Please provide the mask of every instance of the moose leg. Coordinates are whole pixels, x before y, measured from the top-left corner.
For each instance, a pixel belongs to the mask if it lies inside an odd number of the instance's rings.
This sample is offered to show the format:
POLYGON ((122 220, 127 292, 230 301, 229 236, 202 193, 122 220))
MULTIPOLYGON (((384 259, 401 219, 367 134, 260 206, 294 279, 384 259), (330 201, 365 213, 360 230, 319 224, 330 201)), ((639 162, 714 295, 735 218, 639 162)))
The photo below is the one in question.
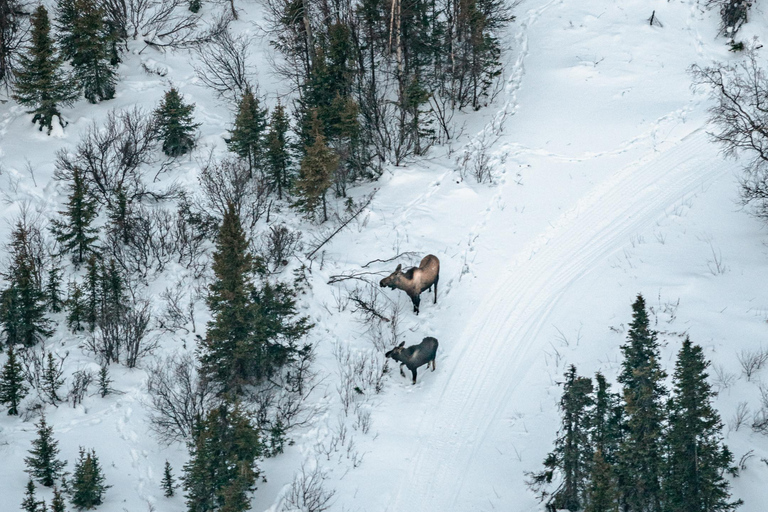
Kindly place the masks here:
POLYGON ((417 296, 412 297, 412 301, 414 306, 414 311, 418 316, 419 312, 420 296, 416 295, 417 296))
POLYGON ((417 371, 417 367, 416 369, 415 367, 411 369, 412 374, 413 378, 412 384, 416 384, 417 371))
POLYGON ((439 277, 438 276, 435 280, 434 285, 434 304, 436 304, 437 300, 437 293, 439 277))
POLYGON ((432 371, 435 371, 436 367, 435 364, 435 360, 434 358, 431 362, 432 366, 432 371))
POLYGON ((403 365, 404 367, 405 363, 401 363, 400 368, 400 372, 401 376, 405 377, 405 374, 403 370, 403 365))

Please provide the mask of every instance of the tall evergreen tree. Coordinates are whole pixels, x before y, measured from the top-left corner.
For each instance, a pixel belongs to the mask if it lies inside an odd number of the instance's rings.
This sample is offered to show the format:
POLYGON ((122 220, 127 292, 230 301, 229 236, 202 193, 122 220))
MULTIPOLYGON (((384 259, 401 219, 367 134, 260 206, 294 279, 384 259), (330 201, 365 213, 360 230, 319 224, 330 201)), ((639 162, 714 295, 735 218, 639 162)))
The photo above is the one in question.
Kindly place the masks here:
POLYGON ((255 482, 260 473, 256 465, 257 458, 261 456, 262 446, 258 431, 238 405, 233 405, 226 402, 210 411, 200 425, 190 446, 190 460, 184 467, 183 483, 189 512, 245 512, 251 507, 248 493, 254 489, 255 482))
POLYGON ((87 320, 87 306, 82 287, 75 281, 71 281, 69 285, 69 291, 66 303, 67 313, 67 325, 72 332, 77 332, 83 330, 87 320))
POLYGON ((586 503, 585 512, 614 512, 618 510, 618 488, 619 484, 616 468, 619 450, 622 440, 622 415, 623 411, 619 396, 610 391, 610 385, 599 371, 595 378, 597 386, 594 398, 594 405, 590 417, 590 442, 594 453, 589 475, 589 484, 586 503))
POLYGON ((41 484, 47 487, 52 487, 57 479, 61 477, 66 461, 60 461, 57 458, 59 452, 58 443, 53 437, 53 428, 46 423, 44 414, 37 425, 37 429, 38 437, 32 443, 33 447, 29 452, 31 456, 24 459, 27 466, 26 472, 33 478, 41 484))
POLYGON ((257 168, 263 172, 264 149, 264 139, 266 128, 266 122, 267 112, 266 108, 261 108, 258 98, 254 95, 249 85, 240 99, 234 125, 230 133, 230 138, 226 139, 228 150, 247 160, 251 174, 257 168))
POLYGON ((106 12, 96 0, 57 0, 57 28, 60 34, 60 44, 64 57, 71 61, 75 77, 86 99, 92 103, 114 98, 117 75, 111 63, 112 57, 112 38, 105 23, 106 12))
POLYGON ((230 204, 221 225, 213 258, 214 280, 210 286, 207 304, 214 318, 208 324, 208 330, 200 346, 201 371, 205 377, 218 384, 222 394, 241 394, 247 386, 262 382, 295 356, 300 349, 295 344, 310 328, 306 317, 298 318, 291 292, 285 286, 266 283, 258 290, 253 281, 255 270, 258 264, 248 250, 248 243, 234 207, 230 204))
POLYGON ((24 512, 46 512, 44 503, 37 500, 36 495, 34 483, 31 478, 27 483, 24 500, 22 502, 21 507, 24 512))
POLYGON ((51 404, 56 405, 62 400, 58 395, 58 391, 64 383, 62 367, 63 361, 59 358, 59 364, 57 365, 52 352, 48 352, 45 365, 43 369, 41 388, 43 392, 48 398, 51 404))
MULTIPOLYGON (((593 404, 591 379, 577 375, 575 366, 571 365, 566 373, 562 396, 559 406, 562 413, 562 423, 555 442, 555 448, 545 459, 543 472, 532 475, 531 485, 536 489, 543 489, 554 481, 556 474, 560 475, 560 484, 549 496, 547 505, 551 510, 564 509, 575 511, 583 508, 588 490, 589 470, 593 456, 589 438, 589 410, 593 404)), ((549 492, 542 492, 541 497, 545 499, 549 492)))
POLYGON ((269 130, 266 136, 266 166, 268 179, 272 187, 277 189, 278 193, 278 198, 282 199, 284 190, 287 191, 291 182, 290 170, 291 162, 291 157, 288 149, 289 143, 287 138, 290 127, 289 121, 284 108, 279 102, 271 114, 269 126, 269 130))
POLYGON ((299 198, 296 203, 300 209, 314 217, 318 215, 318 211, 322 206, 322 222, 327 221, 326 193, 332 182, 333 174, 338 165, 338 158, 326 143, 316 111, 314 115, 313 144, 306 148, 306 153, 301 162, 299 176, 294 185, 299 198))
POLYGON ((175 492, 175 482, 172 473, 172 469, 170 464, 166 459, 165 463, 162 482, 162 487, 164 491, 164 497, 170 497, 174 496, 175 492))
POLYGON ((90 194, 82 172, 77 166, 72 169, 72 182, 67 184, 70 191, 66 210, 59 213, 67 219, 63 221, 53 219, 52 224, 52 232, 62 247, 62 252, 70 253, 76 269, 82 264, 93 250, 95 243, 98 239, 97 229, 91 225, 98 214, 97 203, 90 194))
POLYGON ((619 512, 618 489, 614 468, 606 461, 601 450, 595 450, 591 464, 590 474, 588 482, 586 505, 583 512, 619 512))
POLYGON ((8 404, 8 415, 19 415, 18 408, 20 403, 26 395, 29 389, 24 385, 23 367, 17 358, 13 343, 8 346, 8 358, 3 368, 0 378, 0 403, 8 404))
POLYGON ((46 7, 40 4, 32 15, 31 20, 32 28, 30 46, 27 54, 20 57, 20 67, 16 77, 14 97, 20 104, 31 109, 26 112, 34 114, 33 123, 39 123, 41 131, 44 127, 50 133, 54 116, 60 116, 59 105, 69 106, 77 97, 77 90, 71 86, 71 78, 64 74, 61 68, 62 60, 56 53, 53 41, 50 36, 50 23, 46 7))
POLYGON ((628 332, 628 341, 621 347, 624 359, 618 381, 623 384, 623 394, 626 432, 619 454, 619 474, 622 508, 627 512, 661 512, 663 499, 661 486, 664 469, 664 453, 663 438, 665 419, 664 403, 667 392, 662 382, 666 376, 659 363, 659 348, 656 332, 650 328, 649 320, 642 295, 638 295, 633 305, 633 319, 628 332))
POLYGON ((53 313, 59 313, 62 309, 63 305, 61 287, 61 269, 55 261, 48 272, 48 278, 45 289, 45 293, 47 298, 47 303, 49 310, 53 313))
POLYGON ((74 506, 79 509, 90 509, 102 503, 104 494, 110 486, 105 485, 105 477, 101 468, 97 457, 94 451, 86 452, 81 446, 78 460, 75 465, 74 472, 71 483, 71 501, 74 506))
POLYGON ((669 419, 667 471, 664 488, 665 500, 665 510, 671 512, 712 512, 733 510, 741 503, 730 501, 729 485, 723 474, 732 468, 733 455, 722 443, 722 423, 717 412, 712 406, 712 401, 716 395, 707 381, 709 362, 705 360, 701 347, 693 344, 686 338, 678 355, 673 378, 673 394, 669 402, 669 419))
POLYGON ((164 154, 173 157, 179 156, 191 151, 195 144, 193 135, 199 124, 194 124, 192 113, 195 106, 185 104, 181 96, 176 88, 172 87, 166 93, 160 105, 155 111, 155 116, 158 124, 159 136, 163 142, 162 147, 164 154))
POLYGON ((12 240, 10 248, 12 256, 12 263, 5 276, 9 283, 8 287, 0 293, 0 320, 3 324, 3 331, 6 335, 6 343, 11 344, 22 344, 26 346, 31 346, 52 334, 45 313, 46 296, 41 289, 39 271, 35 259, 36 255, 31 254, 30 243, 30 229, 20 220, 12 233, 12 240))

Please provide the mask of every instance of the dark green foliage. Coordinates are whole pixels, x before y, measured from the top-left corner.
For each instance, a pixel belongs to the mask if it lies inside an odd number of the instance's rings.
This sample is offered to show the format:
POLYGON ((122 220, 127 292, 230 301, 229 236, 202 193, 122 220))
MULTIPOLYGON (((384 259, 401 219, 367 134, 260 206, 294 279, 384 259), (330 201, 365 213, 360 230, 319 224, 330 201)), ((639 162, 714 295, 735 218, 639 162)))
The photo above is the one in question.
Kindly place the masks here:
POLYGON ((44 293, 41 289, 39 270, 36 261, 36 255, 32 253, 32 244, 30 238, 31 230, 20 220, 12 233, 12 241, 10 247, 12 262, 5 276, 10 285, 0 293, 0 322, 2 322, 7 344, 21 344, 27 346, 31 346, 52 334, 45 313, 46 298, 44 293))
POLYGON ((24 384, 23 368, 16 355, 14 344, 8 345, 8 358, 3 368, 0 378, 0 403, 8 405, 8 415, 19 415, 18 406, 28 392, 28 388, 24 384))
POLYGON ((110 486, 105 485, 105 478, 94 450, 87 453, 84 448, 80 447, 79 457, 75 465, 72 481, 70 482, 71 490, 71 502, 77 509, 91 509, 103 502, 104 493, 110 486))
POLYGON ((44 502, 38 501, 36 498, 34 482, 30 479, 26 487, 25 496, 22 502, 21 507, 24 512, 46 512, 44 502))
POLYGON ((296 319, 296 310, 291 290, 287 286, 264 283, 261 289, 257 289, 252 280, 258 264, 248 251, 248 244, 237 214, 231 204, 222 221, 213 258, 214 281, 210 286, 207 302, 214 319, 209 322, 206 337, 201 343, 199 355, 203 375, 219 385, 221 394, 242 393, 246 386, 258 384, 270 376, 293 357, 298 350, 295 344, 310 328, 306 318, 296 319))
POLYGON ((733 455, 722 443, 722 424, 718 414, 711 405, 715 395, 707 381, 709 362, 705 360, 701 347, 693 344, 686 338, 678 355, 673 378, 673 394, 669 402, 669 418, 667 470, 664 488, 665 500, 665 510, 671 512, 710 512, 734 510, 741 502, 730 502, 729 485, 723 475, 733 466, 733 455))
POLYGON ((288 190, 291 183, 291 177, 290 173, 291 165, 291 157, 288 149, 289 143, 287 136, 290 125, 283 106, 279 102, 271 114, 269 126, 269 131, 266 136, 266 162, 267 176, 272 189, 276 188, 278 192, 278 198, 282 199, 284 190, 288 190))
POLYGON ((41 386, 43 392, 52 405, 55 405, 62 400, 58 395, 58 389, 64 384, 63 373, 63 361, 61 358, 57 364, 52 353, 48 352, 45 366, 43 370, 41 386))
POLYGON ((85 321, 89 331, 93 332, 99 320, 99 316, 102 294, 102 275, 99 260, 95 254, 91 254, 87 261, 84 288, 85 321))
POLYGON ((587 495, 586 506, 583 512, 619 512, 619 505, 618 484, 615 471, 611 464, 607 462, 603 455, 602 451, 598 449, 594 453, 591 465, 587 495))
POLYGON ((41 416, 40 420, 37 426, 38 437, 32 443, 33 447, 29 452, 31 456, 24 459, 27 466, 26 472, 40 484, 48 487, 52 487, 57 479, 61 477, 66 461, 60 461, 57 458, 59 452, 58 443, 53 437, 53 427, 46 424, 45 416, 41 416))
POLYGON ((166 459, 165 463, 162 482, 162 487, 164 490, 164 497, 170 497, 174 496, 175 492, 175 483, 174 478, 172 474, 172 469, 170 464, 166 459))
POLYGON ((94 249, 94 244, 98 240, 97 229, 91 225, 98 214, 97 203, 90 194, 82 172, 78 167, 74 167, 71 175, 72 181, 66 185, 70 189, 66 210, 60 213, 66 220, 62 221, 55 219, 51 222, 52 232, 61 246, 62 252, 70 253, 76 269, 80 266, 94 249))
POLYGON ((593 455, 589 437, 589 411, 593 403, 591 379, 577 375, 575 366, 571 365, 565 376, 562 398, 559 405, 562 413, 562 424, 555 442, 555 448, 546 458, 544 462, 545 469, 541 473, 531 474, 531 486, 538 491, 540 490, 542 499, 547 499, 547 506, 550 510, 565 509, 576 511, 583 507, 588 490, 588 479, 593 455), (561 481, 557 489, 550 493, 544 489, 554 481, 556 473, 560 475, 561 481))
POLYGON ((622 346, 624 359, 618 381, 623 384, 623 392, 626 432, 619 453, 619 474, 621 498, 627 512, 659 512, 662 508, 661 484, 664 470, 664 456, 663 437, 665 422, 664 402, 667 393, 662 383, 667 374, 660 368, 657 335, 650 327, 643 297, 639 294, 633 306, 633 319, 629 329, 627 343, 622 346))
POLYGON ((597 386, 594 397, 594 405, 590 417, 590 437, 591 447, 594 452, 589 475, 589 487, 587 493, 585 512, 613 512, 618 510, 618 479, 616 466, 623 433, 622 417, 623 411, 620 397, 616 394, 610 392, 610 385, 599 371, 594 378, 597 386))
POLYGON ((201 0, 189 0, 189 10, 194 13, 196 13, 200 10, 202 2, 201 0))
POLYGON ((67 325, 72 332, 82 331, 87 323, 88 311, 87 305, 82 287, 76 282, 70 280, 69 287, 69 294, 66 302, 67 314, 67 325))
POLYGON ((184 467, 183 485, 189 512, 244 512, 250 508, 250 500, 248 495, 255 487, 255 482, 260 473, 256 465, 256 461, 263 451, 258 431, 238 405, 233 405, 226 402, 210 411, 200 425, 190 446, 190 460, 184 467))
POLYGON ((66 512, 66 509, 64 495, 57 487, 54 487, 53 494, 53 498, 51 503, 50 512, 66 512))
POLYGON ((45 289, 45 293, 47 297, 47 303, 49 310, 53 313, 60 313, 64 305, 62 300, 61 281, 61 268, 55 263, 53 263, 48 274, 48 278, 45 289))
POLYGON ((99 392, 101 397, 104 398, 113 391, 111 387, 112 380, 109 375, 108 368, 106 364, 101 366, 99 373, 99 392))
POLYGON ((34 114, 33 123, 39 123, 41 131, 44 127, 50 133, 54 116, 60 116, 59 105, 69 106, 79 94, 71 84, 71 79, 61 69, 62 59, 57 55, 50 34, 50 24, 46 8, 40 4, 31 17, 32 28, 30 45, 27 54, 20 57, 20 68, 17 72, 14 87, 14 98, 22 105, 30 109, 27 113, 34 114))
POLYGON ((93 104, 114 97, 117 75, 111 62, 114 58, 113 51, 113 38, 105 21, 106 13, 96 0, 58 0, 56 19, 62 53, 65 58, 71 61, 75 77, 86 99, 93 104))
POLYGON ((14 75, 18 68, 19 55, 25 43, 28 29, 28 12, 26 8, 28 4, 22 0, 0 0, 0 85, 7 87, 13 83, 14 75))
POLYGON ((317 217, 322 207, 322 222, 327 221, 326 193, 332 182, 333 174, 339 163, 338 158, 330 148, 326 145, 319 119, 314 113, 313 144, 305 149, 305 155, 301 162, 298 179, 293 183, 298 198, 295 204, 298 208, 313 217, 317 217))
POLYGON ((165 95, 159 107, 154 111, 160 138, 163 142, 162 147, 164 153, 169 156, 176 157, 191 151, 195 144, 193 135, 199 124, 194 124, 192 113, 194 109, 194 104, 186 106, 176 88, 172 87, 165 95))
POLYGON ((230 132, 230 138, 226 140, 228 149, 247 161, 251 174, 255 168, 263 169, 264 152, 267 110, 261 108, 258 98, 254 96, 251 88, 247 87, 240 100, 234 126, 230 132))

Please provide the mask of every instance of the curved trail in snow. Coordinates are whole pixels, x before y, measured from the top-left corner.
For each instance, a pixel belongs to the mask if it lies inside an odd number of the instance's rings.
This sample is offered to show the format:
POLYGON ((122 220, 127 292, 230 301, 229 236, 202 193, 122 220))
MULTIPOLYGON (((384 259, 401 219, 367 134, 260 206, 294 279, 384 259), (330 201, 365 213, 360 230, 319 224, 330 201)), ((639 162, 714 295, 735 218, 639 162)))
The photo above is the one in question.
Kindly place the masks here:
POLYGON ((571 285, 623 247, 632 235, 649 228, 674 203, 734 168, 720 160, 703 130, 696 130, 673 148, 638 166, 634 165, 617 172, 581 200, 549 229, 511 259, 505 275, 496 277, 494 285, 477 307, 471 321, 456 339, 451 359, 443 368, 446 381, 424 398, 424 403, 436 405, 424 412, 415 437, 422 442, 394 494, 388 510, 441 511, 463 510, 460 504, 464 481, 478 480, 478 475, 467 476, 473 469, 473 459, 485 441, 489 428, 495 424, 504 407, 516 400, 516 394, 525 392, 520 385, 540 354, 535 348, 540 344, 540 332, 555 304, 571 285), (478 418, 485 418, 480 429, 478 418))

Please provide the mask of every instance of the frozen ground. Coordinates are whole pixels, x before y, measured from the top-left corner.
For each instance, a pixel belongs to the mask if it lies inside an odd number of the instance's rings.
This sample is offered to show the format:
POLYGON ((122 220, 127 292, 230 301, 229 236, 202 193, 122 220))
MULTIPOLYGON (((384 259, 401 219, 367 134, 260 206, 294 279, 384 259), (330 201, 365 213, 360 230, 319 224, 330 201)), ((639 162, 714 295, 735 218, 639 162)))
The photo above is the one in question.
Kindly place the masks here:
MULTIPOLYGON (((722 390, 716 402, 726 426, 726 441, 738 460, 753 449, 745 471, 733 483, 734 496, 744 499, 743 512, 765 511, 768 439, 743 426, 735 431, 731 422, 740 401, 756 411, 766 370, 749 380, 742 374, 737 354, 766 345, 768 256, 764 226, 738 207, 738 161, 724 161, 706 134, 707 95, 690 89, 689 65, 735 59, 717 33, 717 16, 694 1, 638 0, 524 0, 516 9, 517 19, 510 29, 508 78, 493 107, 465 117, 467 135, 449 148, 437 148, 428 159, 389 169, 379 181, 352 191, 357 197, 378 189, 371 206, 354 226, 337 236, 314 265, 302 306, 315 322, 322 382, 316 403, 324 408, 310 428, 296 433, 287 454, 261 463, 268 480, 254 494, 253 511, 281 510, 281 496, 300 465, 323 467, 326 488, 335 490, 332 511, 524 511, 541 509, 524 484, 524 472, 538 469, 556 434, 561 376, 571 362, 586 376, 600 370, 613 380, 620 365, 620 351, 636 293, 643 293, 662 334, 664 364, 671 369, 684 332, 703 347, 713 363, 712 381, 722 390), (340 346, 360 355, 374 351, 359 318, 343 300, 345 283, 327 285, 330 276, 362 270, 366 263, 408 251, 419 255, 401 262, 415 265, 423 254, 433 253, 442 260, 438 304, 422 296, 421 316, 414 316, 404 293, 385 292, 402 306, 400 339, 412 344, 429 335, 440 340, 436 372, 421 370, 417 385, 391 371, 382 394, 358 397, 359 410, 371 412, 371 428, 364 434, 354 412, 344 415, 337 390, 339 368, 333 354, 340 346), (455 159, 465 144, 488 147, 495 179, 491 186, 461 178, 455 159), (647 21, 654 9, 664 27, 650 26, 647 21)), ((197 83, 186 55, 162 55, 146 50, 127 59, 117 99, 97 106, 78 103, 63 134, 51 139, 33 129, 27 116, 10 102, 0 106, 3 216, 11 220, 24 200, 47 216, 58 210, 63 197, 51 179, 55 150, 76 144, 79 132, 113 108, 140 104, 153 109, 169 79, 196 105, 202 143, 219 146, 233 115, 197 83), (169 69, 165 79, 143 73, 140 61, 169 69)), ((48 412, 64 457, 74 462, 78 445, 96 448, 111 486, 101 511, 184 511, 183 497, 163 498, 159 483, 165 458, 179 472, 187 453, 182 446, 159 446, 147 428, 142 371, 111 367, 116 387, 126 393, 102 399, 93 395, 77 410, 65 405, 48 412)), ((0 418, 0 509, 15 510, 26 482, 22 461, 35 434, 32 422, 0 418)), ((77 347, 79 341, 62 330, 47 343, 59 352, 68 351, 71 370, 96 364, 77 347)), ((261 90, 274 100, 277 83, 260 51, 255 53, 261 90)), ((758 3, 742 38, 763 40, 768 25, 758 3)), ((164 337, 162 352, 192 349, 194 337, 164 337)), ((242 30, 254 30, 247 20, 260 18, 258 4, 243 3, 242 30)), ((178 178, 194 184, 195 161, 190 158, 175 171, 178 178)), ((373 263, 364 270, 385 273, 397 263, 373 263)), ((180 276, 171 275, 151 288, 156 294, 180 276)), ((10 226, 3 224, 0 237, 6 241, 10 226)))

